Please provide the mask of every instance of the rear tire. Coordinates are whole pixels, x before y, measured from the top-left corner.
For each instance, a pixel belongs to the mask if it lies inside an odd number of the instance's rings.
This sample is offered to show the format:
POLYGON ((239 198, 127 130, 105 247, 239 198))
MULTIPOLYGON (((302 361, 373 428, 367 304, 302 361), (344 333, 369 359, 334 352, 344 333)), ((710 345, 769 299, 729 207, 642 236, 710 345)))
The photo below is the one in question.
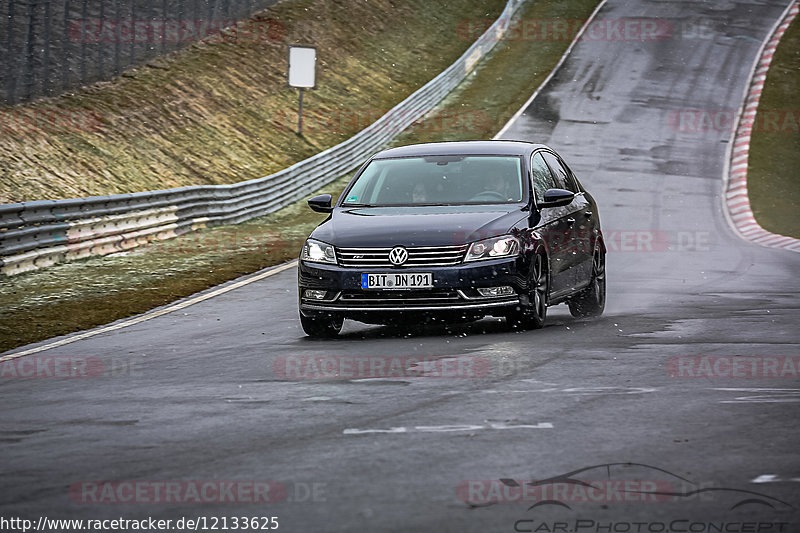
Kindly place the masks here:
POLYGON ((506 317, 507 324, 514 329, 539 329, 543 327, 545 322, 547 311, 547 299, 549 291, 549 279, 546 264, 546 257, 542 254, 536 254, 532 268, 531 283, 531 291, 529 295, 529 303, 508 314, 506 317))
POLYGON ((310 316, 305 316, 301 314, 300 317, 302 328, 307 335, 314 338, 333 338, 337 336, 343 327, 344 318, 340 316, 323 314, 310 316))
POLYGON ((578 318, 594 317, 599 316, 603 313, 605 305, 606 295, 605 260, 605 254, 598 248, 593 255, 592 277, 589 286, 568 302, 569 309, 572 316, 578 318))

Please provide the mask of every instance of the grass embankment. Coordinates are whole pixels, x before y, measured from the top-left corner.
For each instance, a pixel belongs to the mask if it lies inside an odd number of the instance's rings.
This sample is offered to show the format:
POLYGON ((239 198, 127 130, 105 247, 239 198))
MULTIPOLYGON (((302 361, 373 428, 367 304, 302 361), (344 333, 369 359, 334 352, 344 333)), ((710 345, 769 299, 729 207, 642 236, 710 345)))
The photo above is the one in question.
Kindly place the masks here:
POLYGON ((239 31, 227 30, 222 36, 195 44, 152 61, 109 82, 99 83, 66 95, 0 110, 0 203, 133 192, 199 184, 232 183, 268 175, 348 138, 353 127, 363 127, 436 75, 471 44, 458 36, 458 23, 463 20, 499 16, 506 0, 453 0, 445 3, 422 0, 364 2, 360 0, 287 0, 272 7, 241 23, 239 31), (306 132, 302 137, 295 135, 298 91, 286 85, 287 43, 313 44, 318 48, 317 88, 305 92, 306 132))
POLYGON ((800 238, 800 218, 796 215, 800 203, 800 116, 800 16, 792 23, 781 40, 770 67, 759 103, 748 159, 748 192, 753 212, 759 224, 765 229, 774 233, 800 238))
MULTIPOLYGON (((237 225, 204 230, 175 239, 151 244, 128 253, 76 262, 7 278, 0 288, 0 350, 87 328, 139 313, 236 277, 296 257, 304 238, 325 217, 309 210, 303 200, 275 213, 237 225)), ((542 41, 515 39, 498 43, 492 55, 479 63, 474 72, 443 104, 440 110, 402 134, 394 144, 443 140, 487 139, 493 136, 547 76, 569 44, 569 40, 542 41)), ((520 10, 518 19, 586 19, 598 0, 582 0, 565 6, 557 2, 532 2, 520 10)), ((436 23, 455 30, 465 19, 464 15, 453 13, 447 21, 441 19, 436 23)), ((340 194, 349 176, 344 176, 319 191, 340 194)))

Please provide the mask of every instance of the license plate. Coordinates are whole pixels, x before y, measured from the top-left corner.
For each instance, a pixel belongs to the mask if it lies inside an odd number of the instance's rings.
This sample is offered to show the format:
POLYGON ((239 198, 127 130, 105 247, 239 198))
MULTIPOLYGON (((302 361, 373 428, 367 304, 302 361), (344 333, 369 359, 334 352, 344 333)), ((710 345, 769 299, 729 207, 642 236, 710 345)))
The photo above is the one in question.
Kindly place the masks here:
POLYGON ((408 273, 362 273, 361 284, 362 289, 402 289, 433 288, 433 273, 408 273))

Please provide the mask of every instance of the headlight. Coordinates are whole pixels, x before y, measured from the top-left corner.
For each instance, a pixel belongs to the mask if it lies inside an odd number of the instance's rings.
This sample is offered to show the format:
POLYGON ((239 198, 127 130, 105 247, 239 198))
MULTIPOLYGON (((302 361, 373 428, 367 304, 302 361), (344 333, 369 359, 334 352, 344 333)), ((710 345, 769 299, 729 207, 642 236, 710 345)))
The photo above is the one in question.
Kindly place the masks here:
POLYGON ((515 237, 506 235, 474 242, 470 246, 465 258, 465 262, 515 256, 518 254, 520 249, 519 242, 515 237))
POLYGON ((301 260, 311 262, 336 264, 336 257, 334 248, 332 245, 311 239, 308 239, 304 245, 301 254, 301 260))

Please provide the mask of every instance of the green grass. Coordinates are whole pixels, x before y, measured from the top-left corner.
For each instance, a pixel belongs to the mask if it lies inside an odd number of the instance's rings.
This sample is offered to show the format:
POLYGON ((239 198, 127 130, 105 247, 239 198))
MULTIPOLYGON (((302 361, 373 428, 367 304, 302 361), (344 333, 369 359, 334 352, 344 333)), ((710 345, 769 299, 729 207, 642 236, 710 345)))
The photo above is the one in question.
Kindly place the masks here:
POLYGON ((800 219, 797 212, 800 203, 800 103, 800 16, 794 20, 781 40, 770 67, 759 103, 748 159, 748 192, 753 212, 759 224, 765 229, 774 233, 800 238, 800 219))
MULTIPOLYGON (((237 225, 203 230, 174 239, 155 243, 124 254, 89 259, 6 278, 0 286, 0 351, 47 338, 91 327, 145 311, 234 278, 296 257, 305 238, 325 216, 311 211, 304 201, 299 201, 275 213, 237 225)), ((447 98, 439 110, 399 136, 395 144, 418 142, 491 138, 524 102, 544 79, 568 46, 568 41, 510 41, 498 43, 493 53, 479 64, 472 75, 447 98)), ((547 18, 586 19, 597 4, 597 0, 583 0, 564 5, 559 2, 531 2, 522 8, 517 17, 542 19, 547 18)), ((340 193, 350 176, 343 176, 317 192, 340 193)), ((449 20, 440 20, 436 23, 453 28, 462 17, 454 12, 449 20)))

